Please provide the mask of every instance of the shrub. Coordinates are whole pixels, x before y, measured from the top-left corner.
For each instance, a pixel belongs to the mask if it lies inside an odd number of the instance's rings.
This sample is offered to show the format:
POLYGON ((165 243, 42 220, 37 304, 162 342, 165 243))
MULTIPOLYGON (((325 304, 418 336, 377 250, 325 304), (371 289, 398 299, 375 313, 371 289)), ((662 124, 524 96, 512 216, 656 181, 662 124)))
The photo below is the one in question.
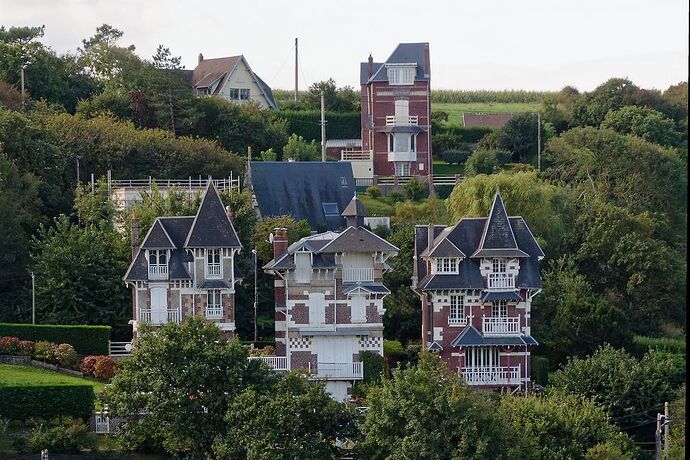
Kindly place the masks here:
POLYGON ((32 341, 21 340, 16 337, 0 337, 0 354, 26 356, 30 356, 33 350, 34 344, 32 341))
POLYGON ((52 453, 78 453, 85 449, 90 449, 94 447, 94 439, 89 433, 87 426, 82 421, 67 418, 63 423, 56 426, 48 427, 42 423, 32 430, 26 440, 25 446, 28 452, 36 452, 45 449, 52 453))
POLYGON ((78 360, 76 352, 73 346, 69 344, 63 343, 56 347, 55 352, 55 358, 58 364, 62 367, 69 367, 77 362, 78 360))
POLYGON ((251 350, 250 355, 254 357, 259 356, 274 356, 275 354, 275 347, 271 346, 272 345, 268 345, 261 348, 255 348, 251 350))
POLYGON ((95 363, 93 374, 93 376, 99 379, 109 381, 115 374, 117 369, 117 365, 113 358, 109 356, 98 356, 95 363))
POLYGON ((415 178, 413 178, 403 185, 403 190, 407 198, 414 201, 420 200, 426 196, 428 192, 428 188, 426 184, 415 178))
POLYGON ((686 351, 686 342, 683 338, 673 339, 675 338, 659 337, 634 336, 631 352, 637 356, 642 356, 647 352, 651 350, 662 352, 666 352, 685 355, 686 351))
POLYGON ((51 418, 69 416, 88 420, 93 410, 95 397, 93 387, 89 385, 46 385, 40 386, 28 385, 26 386, 14 386, 0 387, 0 416, 14 420, 25 420, 31 417, 51 418))
POLYGON ((485 150, 475 150, 470 156, 465 164, 465 176, 475 176, 479 174, 491 174, 497 170, 499 165, 495 151, 485 150))
POLYGON ((379 188, 377 186, 373 185, 369 186, 366 190, 366 192, 370 197, 375 199, 381 196, 381 192, 379 188))
POLYGON ((54 343, 46 341, 39 341, 34 344, 34 349, 33 356, 35 359, 49 363, 57 363, 57 351, 58 345, 54 343))
POLYGON ((80 364, 80 369, 85 375, 92 376, 94 372, 95 368, 96 361, 98 356, 91 355, 85 357, 80 364))
POLYGON ((109 343, 111 330, 110 326, 53 325, 12 324, 8 323, 0 323, 0 336, 13 336, 24 340, 39 341, 49 341, 57 343, 68 343, 72 345, 78 354, 87 355, 91 354, 96 355, 109 353, 109 343))
POLYGON ((393 203, 401 202, 405 200, 405 196, 403 193, 396 191, 392 191, 394 192, 389 193, 387 197, 390 202, 393 203))
POLYGON ((442 152, 440 156, 442 160, 449 164, 460 164, 465 162, 468 158, 470 154, 469 148, 466 150, 449 150, 442 152))
POLYGON ((544 386, 548 383, 549 362, 548 358, 541 356, 531 356, 531 377, 533 381, 537 384, 544 386))
POLYGON ((400 341, 396 340, 384 340, 384 357, 387 359, 389 367, 395 367, 397 364, 399 362, 407 359, 407 355, 400 341))

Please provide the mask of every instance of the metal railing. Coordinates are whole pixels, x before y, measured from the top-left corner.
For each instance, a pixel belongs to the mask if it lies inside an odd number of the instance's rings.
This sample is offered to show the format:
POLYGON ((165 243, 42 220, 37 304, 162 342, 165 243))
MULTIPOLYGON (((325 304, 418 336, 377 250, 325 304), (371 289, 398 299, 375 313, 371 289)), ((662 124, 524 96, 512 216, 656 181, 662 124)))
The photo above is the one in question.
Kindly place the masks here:
POLYGON ((512 367, 464 367, 460 369, 460 373, 468 385, 500 385, 519 384, 521 378, 520 365, 512 367))
POLYGON ((386 126, 401 126, 418 125, 418 115, 401 116, 391 115, 386 117, 386 126))
POLYGON ((488 276, 488 289, 515 289, 515 278, 513 274, 505 273, 490 273, 488 276))
POLYGON ((168 268, 167 264, 165 265, 148 265, 148 276, 149 280, 163 280, 168 279, 168 268))
POLYGON ((520 317, 482 317, 482 330, 485 335, 515 335, 520 334, 520 317))
POLYGON ((131 353, 132 346, 132 342, 115 342, 109 341, 109 355, 114 357, 118 357, 129 356, 131 353))
POLYGON ((205 317, 208 319, 219 319, 223 317, 223 308, 219 306, 210 306, 212 307, 207 306, 205 310, 205 317))
POLYGON ((138 321, 141 322, 150 324, 157 325, 168 323, 180 323, 180 311, 177 309, 166 309, 164 315, 160 312, 156 311, 156 315, 153 314, 152 309, 139 309, 138 321))
POLYGON ((349 380, 356 380, 363 379, 363 367, 362 362, 340 363, 334 363, 318 362, 315 369, 309 366, 309 370, 312 375, 312 378, 316 379, 349 380))
POLYGON ((252 357, 249 357, 248 360, 258 360, 262 361, 268 365, 272 370, 280 371, 284 371, 288 370, 288 364, 286 356, 256 356, 252 357))
POLYGON ((373 282, 373 268, 342 268, 342 282, 373 282))
POLYGON ((371 150, 341 150, 341 161, 371 161, 373 156, 371 150))
MULTIPOLYGON (((391 186, 396 185, 396 177, 397 177, 397 185, 403 185, 410 181, 412 178, 416 178, 425 182, 428 182, 428 176, 376 176, 372 178, 356 178, 355 181, 356 186, 361 187, 365 187, 373 185, 378 185, 391 186)), ((460 183, 464 178, 464 176, 458 175, 432 175, 432 182, 434 186, 454 186, 460 183)))
MULTIPOLYGON (((169 187, 194 189, 205 188, 209 180, 201 177, 195 178, 189 177, 186 179, 158 179, 150 177, 146 179, 127 179, 117 180, 111 179, 109 185, 113 188, 124 188, 149 189, 154 185, 160 188, 171 188, 169 187)), ((227 178, 219 179, 213 179, 214 186, 218 189, 224 191, 235 190, 239 190, 240 186, 240 178, 231 176, 227 178)))

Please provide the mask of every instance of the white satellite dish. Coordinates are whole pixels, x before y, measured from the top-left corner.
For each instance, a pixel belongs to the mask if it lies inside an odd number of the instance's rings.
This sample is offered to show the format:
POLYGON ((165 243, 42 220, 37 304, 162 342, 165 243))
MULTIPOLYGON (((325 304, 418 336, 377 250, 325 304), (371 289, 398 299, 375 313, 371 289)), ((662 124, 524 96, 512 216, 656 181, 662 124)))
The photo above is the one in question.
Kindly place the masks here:
POLYGON ((269 242, 272 243, 273 243, 274 239, 274 237, 273 233, 270 233, 269 236, 269 242))

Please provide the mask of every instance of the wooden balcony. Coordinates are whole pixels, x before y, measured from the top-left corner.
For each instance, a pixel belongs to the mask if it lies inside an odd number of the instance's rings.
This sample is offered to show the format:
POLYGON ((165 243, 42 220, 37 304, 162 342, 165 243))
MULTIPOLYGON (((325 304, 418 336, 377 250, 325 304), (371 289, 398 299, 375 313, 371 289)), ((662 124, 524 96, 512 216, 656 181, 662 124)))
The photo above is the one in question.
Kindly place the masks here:
POLYGON ((361 282, 373 282, 374 278, 374 272, 373 268, 342 268, 342 281, 346 283, 361 282))
POLYGON ((257 356, 253 357, 249 357, 248 360, 258 360, 263 362, 267 364, 270 369, 277 371, 287 371, 288 369, 287 357, 283 356, 257 356))
POLYGON ((482 331, 485 336, 497 336, 516 335, 520 335, 520 317, 502 317, 482 317, 482 331))
POLYGON ((156 310, 155 312, 150 309, 139 309, 138 320, 141 323, 145 323, 155 325, 160 325, 168 323, 175 323, 180 324, 181 316, 179 309, 169 309, 160 311, 156 310))
POLYGON ((521 377, 521 365, 511 367, 466 367, 460 368, 460 374, 468 385, 485 385, 490 386, 513 385, 519 385, 521 377))
POLYGON ((513 274, 503 273, 490 273, 488 276, 488 289, 502 290, 515 289, 515 278, 513 274))
POLYGON ((168 280, 168 265, 156 265, 150 264, 148 267, 148 276, 149 280, 168 280))
POLYGON ((362 362, 338 363, 332 363, 318 362, 316 368, 310 366, 309 370, 312 375, 311 379, 318 380, 359 380, 363 379, 363 366, 362 362))

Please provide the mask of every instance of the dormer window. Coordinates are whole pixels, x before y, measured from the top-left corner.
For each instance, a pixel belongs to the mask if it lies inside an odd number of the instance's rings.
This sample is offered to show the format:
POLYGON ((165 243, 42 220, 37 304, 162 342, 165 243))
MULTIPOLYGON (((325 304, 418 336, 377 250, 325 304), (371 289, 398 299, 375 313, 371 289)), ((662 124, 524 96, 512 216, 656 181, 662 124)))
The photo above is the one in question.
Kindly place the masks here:
POLYGON ((206 275, 207 278, 222 278, 221 249, 208 249, 207 252, 206 275))
POLYGON ((167 279, 168 273, 168 257, 167 250, 148 250, 148 257, 149 265, 148 269, 149 273, 149 279, 167 279))
POLYGON ((394 85, 410 85, 414 84, 414 80, 416 71, 416 64, 400 65, 390 65, 390 63, 387 67, 387 72, 388 76, 389 84, 394 85))
POLYGON ((458 258, 436 258, 435 261, 435 272, 438 274, 458 274, 458 258))
POLYGON ((492 272, 495 273, 505 273, 506 271, 506 260, 502 258, 494 258, 492 261, 492 272))

